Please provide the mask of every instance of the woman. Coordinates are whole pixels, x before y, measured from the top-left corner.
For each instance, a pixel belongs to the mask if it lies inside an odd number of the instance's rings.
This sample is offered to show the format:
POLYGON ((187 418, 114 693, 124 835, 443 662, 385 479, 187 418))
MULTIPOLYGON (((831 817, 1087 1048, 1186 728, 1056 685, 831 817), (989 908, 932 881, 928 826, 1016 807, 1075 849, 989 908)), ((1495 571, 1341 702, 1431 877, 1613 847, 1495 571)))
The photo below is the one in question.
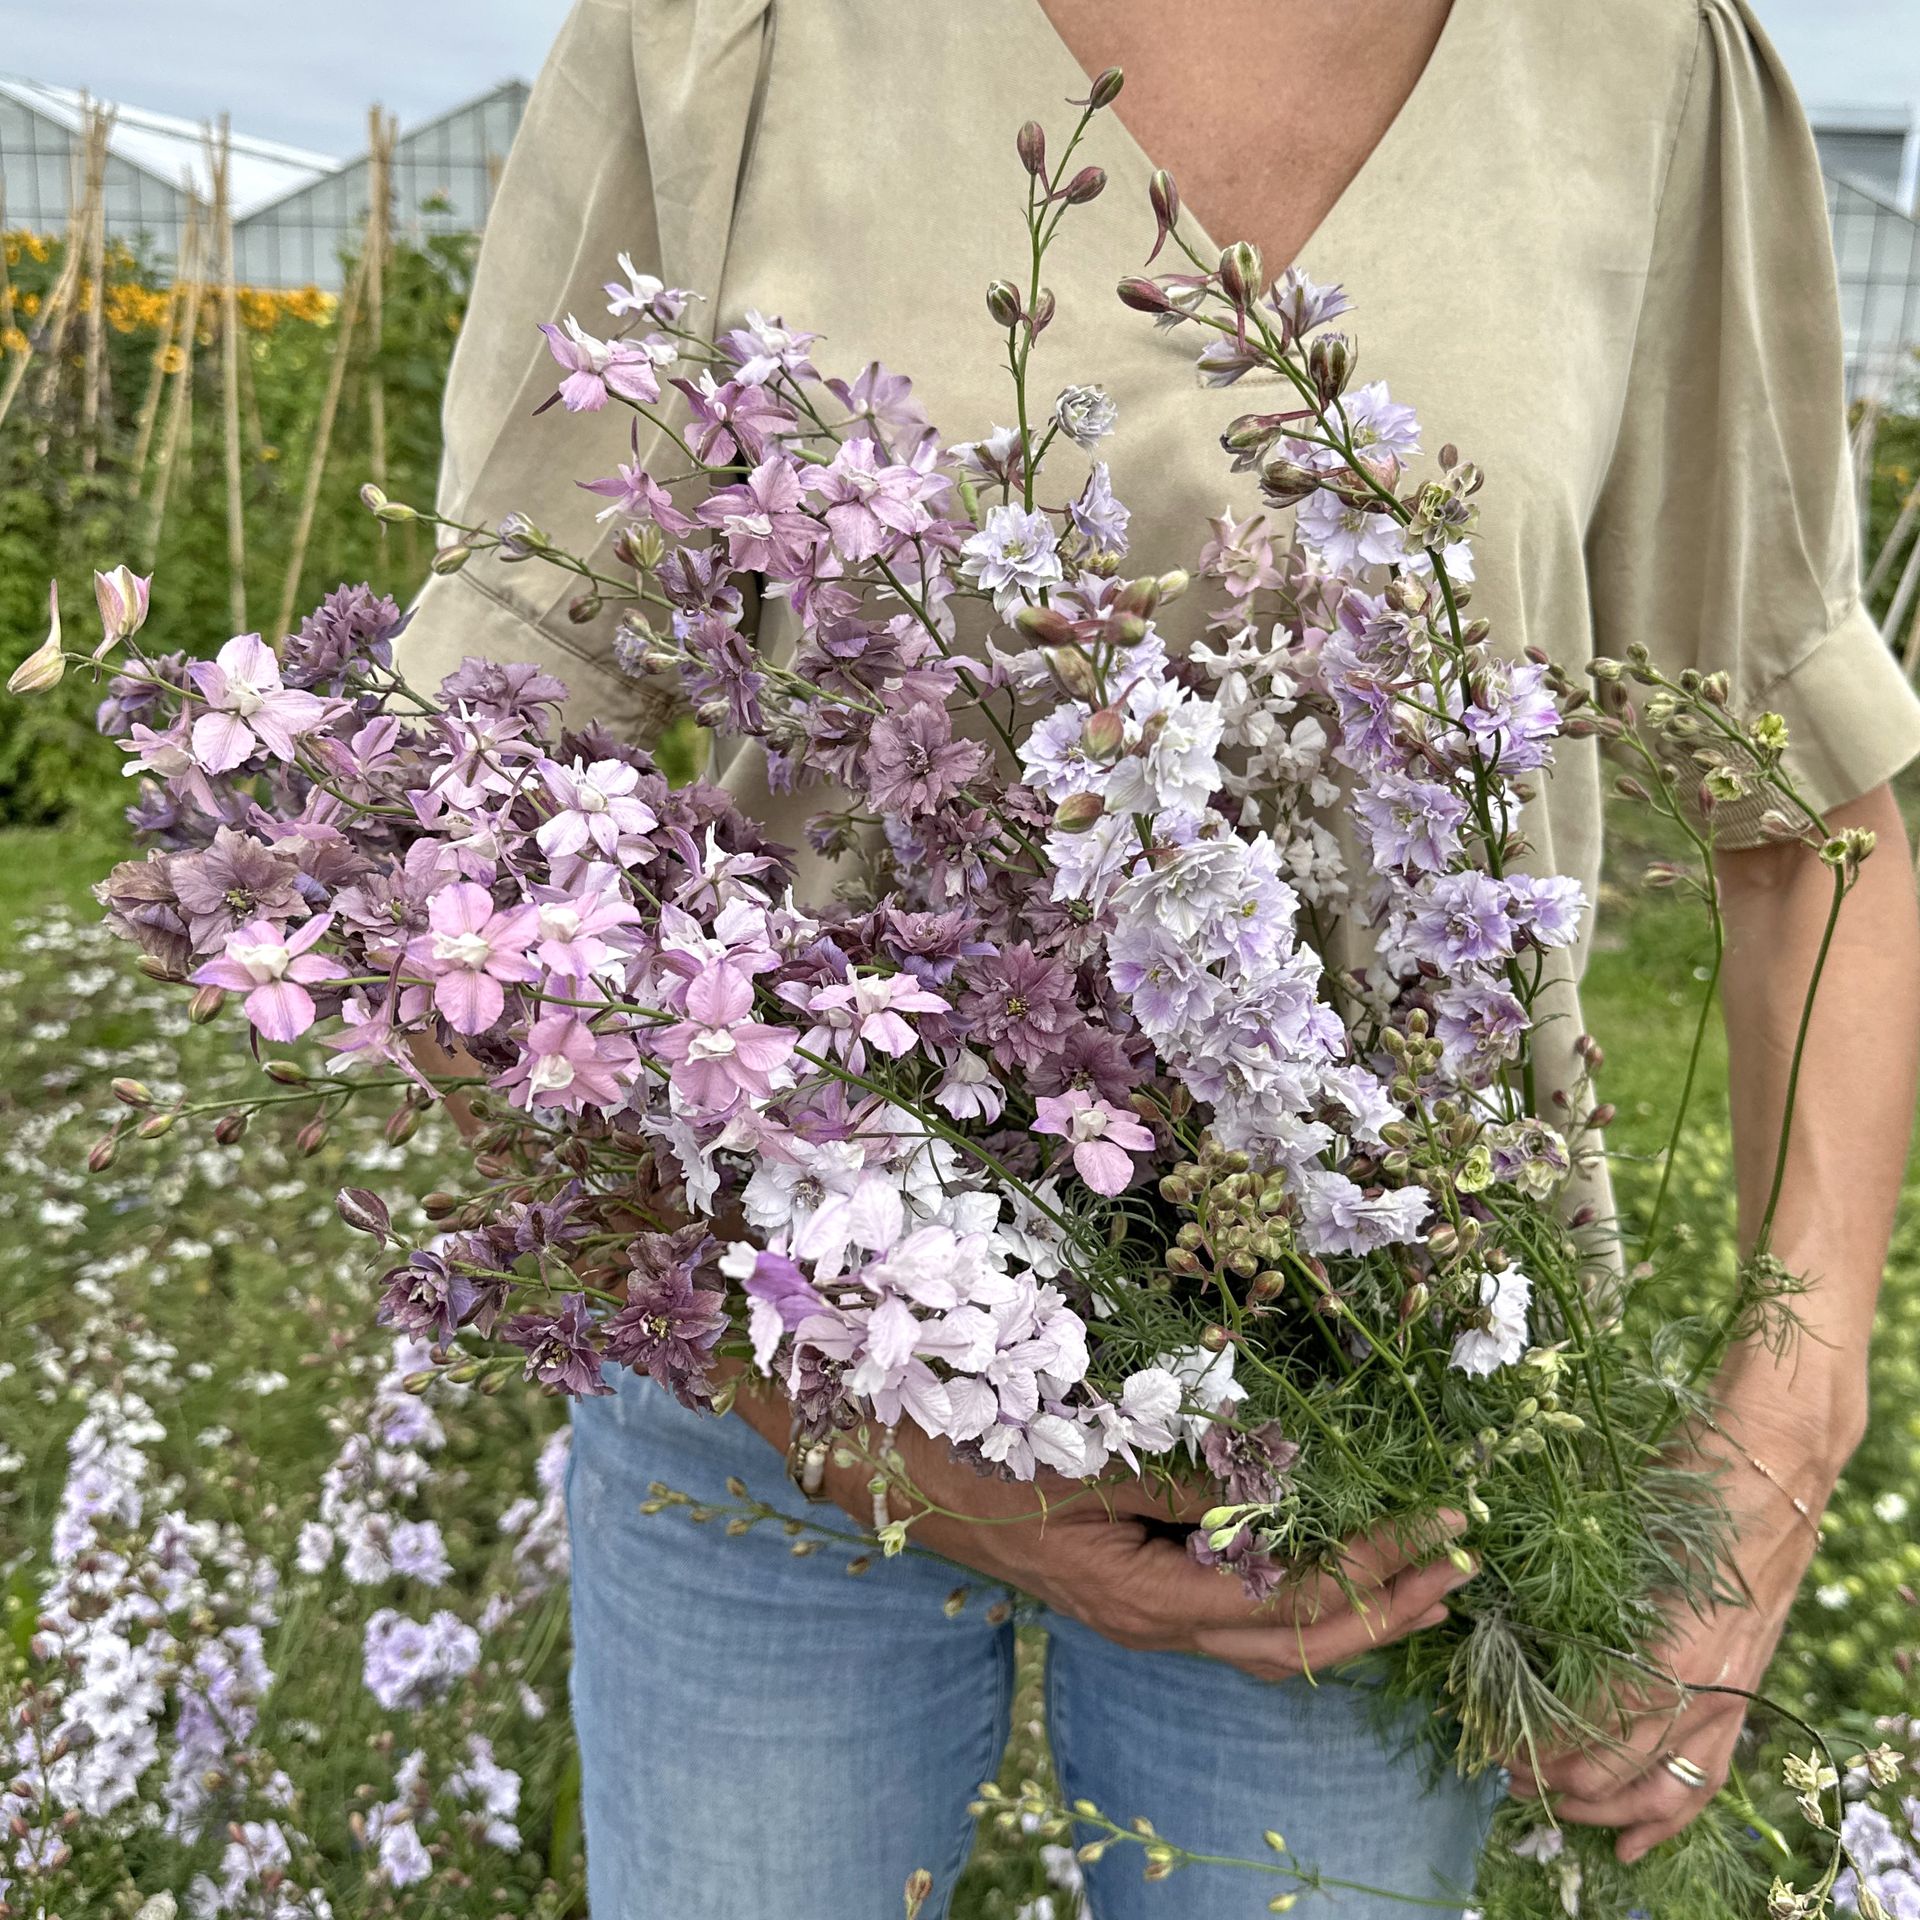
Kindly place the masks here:
MULTIPOLYGON (((531 421, 553 378, 535 322, 594 307, 616 254, 701 294, 721 327, 753 308, 820 332, 834 369, 911 368, 925 409, 951 436, 983 431, 1008 405, 981 290, 1018 252, 1015 127, 1120 64, 1129 84, 1092 146, 1113 187, 1072 221, 1048 267, 1061 307, 1041 353, 1059 381, 1098 377, 1120 404, 1111 460, 1138 552, 1170 565, 1192 553, 1205 516, 1256 505, 1216 447, 1246 395, 1195 388, 1184 342, 1119 309, 1110 287, 1142 257, 1151 166, 1173 169, 1194 224, 1349 288, 1365 367, 1488 470, 1474 605, 1508 646, 1543 645, 1572 670, 1643 639, 1666 666, 1727 670, 1739 706, 1786 716, 1796 773, 1817 804, 1883 841, 1843 916, 1814 1025, 1774 1248, 1811 1282, 1794 1352, 1736 1351, 1718 1384, 1727 1415, 1718 1449, 1754 1605, 1673 1620, 1670 1658, 1685 1679, 1756 1685, 1814 1545, 1813 1523, 1864 1423, 1865 1348, 1913 1111, 1920 935, 1890 778, 1920 747, 1920 711, 1858 601, 1830 252, 1813 145, 1778 64, 1739 0, 1215 0, 1203 16, 1138 0, 979 0, 964 8, 821 0, 581 0, 536 90, 502 186, 448 395, 443 510, 469 521, 520 509, 576 551, 607 537, 571 480, 625 457, 626 420, 531 421)), ((931 1446, 908 1450, 917 1481, 951 1512, 915 1536, 986 1579, 951 1619, 952 1566, 913 1553, 849 1581, 835 1555, 797 1558, 766 1528, 742 1540, 637 1514, 652 1480, 718 1500, 729 1473, 797 1514, 807 1509, 779 1472, 785 1408, 745 1392, 735 1420, 702 1423, 642 1382, 580 1407, 572 1479, 577 1665, 590 1879, 596 1914, 882 1920, 924 1867, 942 1912, 971 1838, 966 1802, 1005 1742, 1013 1651, 1002 1586, 1047 1603, 1050 1731, 1065 1790, 1210 1852, 1247 1854, 1270 1827, 1325 1874, 1429 1899, 1469 1888, 1492 1789, 1422 1780, 1350 1686, 1285 1680, 1441 1618, 1454 1568, 1355 1542, 1356 1606, 1326 1584, 1265 1612, 1187 1558, 1129 1499, 1041 1520, 1029 1490, 982 1481, 931 1446)), ((1828 894, 1824 869, 1726 810, 1727 1003, 1742 1198, 1763 1192, 1791 1042, 1828 894)), ((407 636, 409 674, 430 680, 469 653, 542 661, 572 685, 575 717, 641 728, 652 696, 614 671, 607 628, 568 621, 566 577, 476 564, 428 589, 407 636)), ((1514 1792, 1554 1792, 1561 1819, 1616 1826, 1629 1859, 1683 1827, 1725 1777, 1739 1705, 1718 1694, 1623 1729, 1624 1750, 1520 1772, 1514 1792)), ((1272 1884, 1203 1869, 1148 1887, 1124 1850, 1087 1870, 1099 1920, 1258 1913, 1272 1884)), ((1565 753, 1528 829, 1548 869, 1597 880, 1600 768, 1587 742, 1565 753)), ((773 794, 747 754, 726 778, 781 839, 800 846, 808 798, 773 794)), ((1399 1904, 1311 1894, 1295 1911, 1371 1917, 1399 1904)), ((828 1488, 858 1518, 869 1502, 856 1470, 828 1488)), ((791 638, 779 606, 762 613, 760 645, 791 638)), ((1559 1035, 1578 1033, 1570 971, 1559 1035)))

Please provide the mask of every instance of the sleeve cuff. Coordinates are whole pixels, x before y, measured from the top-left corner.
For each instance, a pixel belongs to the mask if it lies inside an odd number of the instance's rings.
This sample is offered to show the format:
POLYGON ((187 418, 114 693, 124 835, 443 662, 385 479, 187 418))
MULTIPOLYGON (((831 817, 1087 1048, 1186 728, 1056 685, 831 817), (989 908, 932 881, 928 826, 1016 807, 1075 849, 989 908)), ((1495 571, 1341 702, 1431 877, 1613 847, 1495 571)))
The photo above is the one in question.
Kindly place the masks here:
MULTIPOLYGON (((1810 804, 1823 813, 1884 785, 1920 753, 1920 699, 1863 604, 1858 602, 1800 661, 1743 704, 1753 716, 1768 710, 1780 714, 1788 726, 1787 767, 1810 804)), ((1731 849, 1761 841, 1759 822, 1770 803, 1766 796, 1753 796, 1720 809, 1715 820, 1717 844, 1731 849)))

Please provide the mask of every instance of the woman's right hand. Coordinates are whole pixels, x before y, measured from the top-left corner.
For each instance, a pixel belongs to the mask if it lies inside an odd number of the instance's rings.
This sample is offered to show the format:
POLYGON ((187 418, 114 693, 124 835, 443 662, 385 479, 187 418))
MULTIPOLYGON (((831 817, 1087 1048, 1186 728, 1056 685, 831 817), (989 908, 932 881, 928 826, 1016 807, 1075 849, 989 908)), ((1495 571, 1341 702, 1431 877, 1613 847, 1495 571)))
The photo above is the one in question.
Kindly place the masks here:
MULTIPOLYGON (((1217 1499, 1201 1491, 1182 1509, 1138 1481, 1116 1481, 1091 1488, 1049 1473, 1023 1484, 981 1476, 936 1439, 903 1428, 896 1441, 911 1482, 932 1506, 911 1525, 914 1544, 1024 1593, 1128 1648, 1210 1654, 1268 1682, 1318 1672, 1447 1618, 1444 1596, 1470 1579, 1445 1554, 1466 1523, 1463 1515, 1446 1512, 1423 1541, 1389 1529, 1350 1543, 1343 1566, 1351 1591, 1332 1575, 1314 1570, 1257 1603, 1230 1570, 1202 1567, 1151 1521, 1196 1521, 1217 1499)), ((734 1409, 784 1454, 791 1420, 784 1395, 744 1379, 734 1409)), ((871 1465, 828 1465, 824 1492, 864 1526, 872 1523, 871 1465)))

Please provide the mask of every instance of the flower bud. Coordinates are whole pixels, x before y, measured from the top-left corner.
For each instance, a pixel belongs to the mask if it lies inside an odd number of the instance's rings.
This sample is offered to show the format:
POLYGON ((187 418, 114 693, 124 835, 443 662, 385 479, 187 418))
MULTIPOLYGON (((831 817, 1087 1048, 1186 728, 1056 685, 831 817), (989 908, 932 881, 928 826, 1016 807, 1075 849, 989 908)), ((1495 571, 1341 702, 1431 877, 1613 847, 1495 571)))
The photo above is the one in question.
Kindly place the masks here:
POLYGON ((1055 314, 1057 304, 1056 297, 1051 289, 1041 288, 1029 322, 1032 333, 1036 336, 1047 328, 1055 314))
POLYGON ((1044 181, 1046 165, 1046 139, 1044 130, 1038 122, 1029 119, 1020 129, 1016 137, 1016 150, 1023 166, 1030 176, 1044 181))
POLYGON ((363 506, 370 512, 377 513, 388 503, 386 494, 377 486, 369 482, 362 485, 359 491, 359 498, 363 506))
POLYGON ((1191 582, 1191 575, 1185 569, 1172 569, 1158 576, 1160 604, 1164 605, 1177 599, 1186 592, 1191 582))
POLYGON ((119 1142, 117 1133, 110 1133, 101 1137, 92 1147, 87 1158, 87 1165, 90 1171, 96 1173, 102 1172, 111 1166, 117 1156, 119 1142))
POLYGON ((126 1105, 138 1108, 150 1106, 153 1100, 152 1092, 141 1082, 128 1078, 115 1078, 111 1084, 111 1090, 116 1098, 126 1105))
POLYGON ((1216 1323, 1208 1326, 1201 1332, 1200 1345, 1211 1352, 1222 1352, 1232 1344, 1232 1336, 1228 1329, 1216 1323))
POLYGON ((389 1209, 381 1198, 369 1190, 357 1187, 341 1188, 336 1197, 336 1207, 341 1218, 350 1228, 373 1236, 384 1241, 389 1235, 391 1223, 389 1209))
POLYGON ((1107 174, 1103 168, 1091 165, 1079 170, 1061 191, 1059 196, 1067 205, 1086 204, 1099 197, 1107 185, 1107 174))
POLYGON ((1114 66, 1104 70, 1093 81, 1087 105, 1095 111, 1107 108, 1120 96, 1124 83, 1124 75, 1121 68, 1114 66))
POLYGON ((244 1133, 248 1123, 248 1116, 241 1112, 230 1112, 221 1116, 212 1129, 212 1136, 217 1143, 224 1146, 236 1144, 244 1133))
POLYGON ((459 572, 471 557, 472 548, 464 544, 454 544, 437 550, 430 564, 430 570, 437 576, 448 576, 459 572))
POLYGON ((1110 762, 1119 757, 1125 743, 1125 717, 1114 707, 1102 707, 1090 717, 1083 732, 1082 743, 1089 757, 1102 762, 1110 762))
POLYGON ((305 1085, 310 1077, 305 1069, 293 1060, 282 1058, 273 1058, 264 1063, 264 1070, 269 1078, 282 1085, 305 1085))
POLYGON ((567 618, 572 624, 581 625, 589 624, 600 614, 602 603, 599 594, 588 592, 577 596, 570 601, 567 610, 567 618))
POLYGON ((1175 311, 1174 305, 1156 280, 1144 276, 1124 276, 1117 284, 1116 292, 1122 303, 1134 310, 1151 314, 1159 314, 1175 311))
POLYGON ((141 1121, 135 1129, 137 1136, 143 1139, 153 1139, 161 1137, 172 1130, 178 1116, 172 1113, 155 1113, 141 1121))
POLYGON ((197 1025, 211 1024, 223 1008, 226 996, 225 990, 217 986, 205 985, 196 990, 189 1003, 188 1016, 191 1023, 197 1025))
POLYGON ((405 1143, 417 1131, 419 1123, 419 1111, 411 1106, 403 1106, 393 1113, 384 1126, 383 1133, 388 1144, 397 1146, 405 1143))
POLYGON ((386 524, 403 524, 417 521, 420 517, 416 509, 402 502, 386 501, 374 510, 376 519, 386 524))
POLYGON ((7 691, 12 695, 23 696, 46 691, 59 683, 64 676, 65 662, 61 639, 61 624, 58 600, 58 588, 56 580, 49 587, 49 633, 39 647, 16 666, 7 683, 7 691))
POLYGON ((1022 315, 1022 304, 1018 290, 1010 281, 999 279, 990 283, 986 293, 987 309, 995 324, 1009 328, 1017 324, 1022 315))
POLYGON ((1090 702, 1098 696, 1097 680, 1091 662, 1077 647, 1056 647, 1048 650, 1047 663, 1055 681, 1072 697, 1090 702))
POLYGON ((1155 257, 1178 222, 1180 210, 1180 199, 1174 178, 1164 168, 1154 171, 1149 184, 1149 197, 1156 224, 1156 235, 1153 247, 1148 256, 1149 262, 1155 257))
POLYGON ((1350 344, 1344 335, 1337 333, 1323 333, 1315 337, 1308 350, 1308 370, 1322 404, 1329 405, 1345 390, 1353 370, 1354 358, 1350 344))
POLYGON ((130 637, 144 625, 148 615, 151 575, 141 578, 123 564, 107 572, 94 572, 94 586, 105 637, 99 652, 104 653, 113 643, 130 637))
POLYGON ((1025 636, 1043 646, 1052 647, 1072 646, 1078 642, 1077 630, 1065 614, 1050 606, 1028 605, 1020 608, 1014 616, 1014 624, 1025 636))
POLYGON ((325 1142, 328 1132, 327 1120, 322 1116, 314 1119, 301 1128, 295 1139, 296 1152, 309 1157, 318 1152, 325 1142))
POLYGON ((1055 830, 1066 833, 1077 833, 1089 830, 1105 813, 1104 801, 1098 794, 1083 792, 1068 797, 1060 803, 1055 813, 1053 823, 1055 830))
POLYGON ((424 1197, 420 1203, 423 1211, 430 1220, 441 1221, 459 1210, 461 1203, 459 1197, 441 1190, 434 1190, 424 1197))
POLYGON ((1240 241, 1227 246, 1221 254, 1218 273, 1223 291, 1234 306, 1243 310, 1250 306, 1258 296, 1262 267, 1260 253, 1251 243, 1240 241))

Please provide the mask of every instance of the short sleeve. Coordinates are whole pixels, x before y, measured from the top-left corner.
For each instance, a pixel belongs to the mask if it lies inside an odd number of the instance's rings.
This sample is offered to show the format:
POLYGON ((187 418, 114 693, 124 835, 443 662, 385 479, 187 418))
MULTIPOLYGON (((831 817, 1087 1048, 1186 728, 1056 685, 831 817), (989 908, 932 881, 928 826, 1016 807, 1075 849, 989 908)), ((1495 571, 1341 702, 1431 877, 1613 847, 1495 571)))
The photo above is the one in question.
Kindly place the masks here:
MULTIPOLYGON (((602 500, 577 486, 631 458, 632 413, 622 405, 580 414, 537 411, 559 379, 538 324, 574 312, 588 331, 606 331, 604 282, 618 277, 617 257, 703 297, 690 324, 711 324, 762 81, 768 0, 578 0, 535 84, 494 201, 444 399, 439 511, 473 525, 524 512, 562 550, 603 556, 615 532, 595 519, 602 500)), ((537 662, 570 685, 569 721, 593 720, 643 738, 663 714, 661 690, 626 679, 612 664, 613 618, 604 614, 583 625, 568 617, 578 579, 536 560, 508 564, 480 553, 457 574, 430 579, 401 638, 399 665, 411 680, 431 688, 466 655, 537 662)), ((641 459, 661 470, 642 423, 641 459)))
MULTIPOLYGON (((1804 115, 1775 53, 1740 0, 1703 0, 1693 67, 1668 162, 1616 445, 1589 532, 1588 555, 1597 651, 1617 657, 1638 640, 1666 667, 1728 672, 1741 711, 1775 710, 1788 721, 1790 768, 1821 810, 1869 792, 1920 753, 1920 705, 1859 596, 1856 513, 1847 444, 1835 269, 1818 158, 1804 115)), ((1757 837, 1757 801, 1718 814, 1722 839, 1733 846, 1757 837)))

